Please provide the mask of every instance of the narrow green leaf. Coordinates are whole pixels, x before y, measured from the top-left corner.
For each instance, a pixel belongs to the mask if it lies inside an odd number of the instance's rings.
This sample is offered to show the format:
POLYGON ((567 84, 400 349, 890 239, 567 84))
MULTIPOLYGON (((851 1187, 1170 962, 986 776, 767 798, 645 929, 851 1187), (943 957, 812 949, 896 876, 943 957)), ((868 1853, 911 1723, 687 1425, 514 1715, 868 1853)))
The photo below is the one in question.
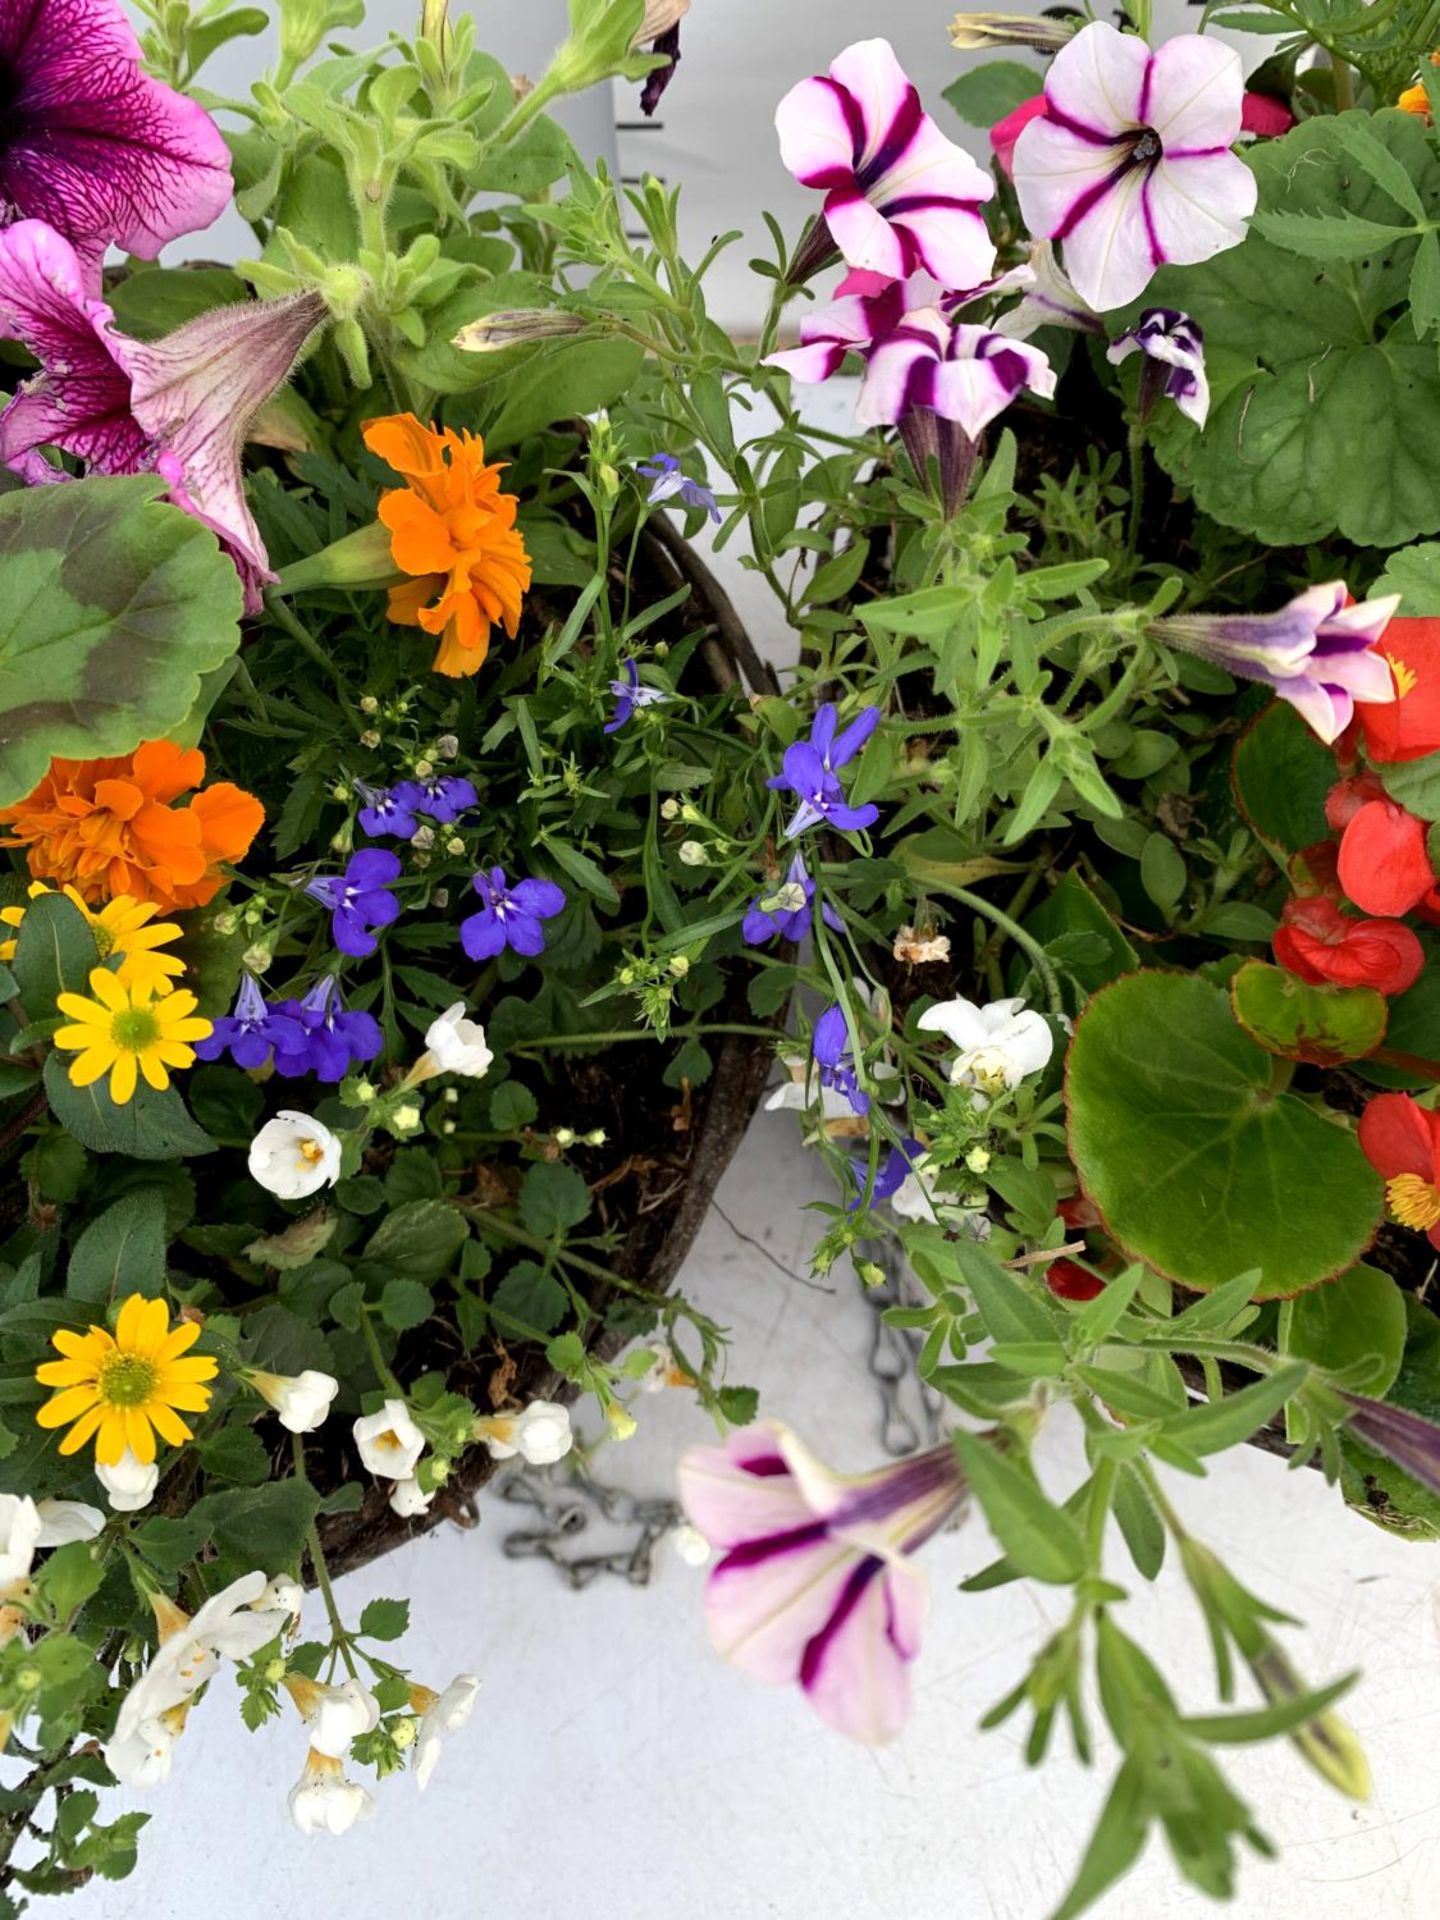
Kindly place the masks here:
POLYGON ((1194 1455, 1203 1456, 1241 1444, 1268 1422, 1305 1382, 1311 1370, 1305 1362, 1290 1363, 1219 1400, 1192 1408, 1168 1421, 1164 1433, 1194 1455))
POLYGON ((1050 1501, 1024 1467, 973 1435, 958 1432, 954 1437, 964 1469, 990 1527, 1005 1554, 1023 1574, 1050 1584, 1067 1585, 1082 1577, 1089 1563, 1085 1544, 1074 1522, 1050 1501))

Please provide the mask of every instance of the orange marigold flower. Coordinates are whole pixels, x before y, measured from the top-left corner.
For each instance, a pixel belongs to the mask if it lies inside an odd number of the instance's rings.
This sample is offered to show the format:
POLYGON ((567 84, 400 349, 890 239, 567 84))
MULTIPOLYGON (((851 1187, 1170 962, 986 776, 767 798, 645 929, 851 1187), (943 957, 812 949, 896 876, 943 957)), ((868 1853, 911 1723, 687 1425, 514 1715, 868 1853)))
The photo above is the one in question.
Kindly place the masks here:
POLYGON ((1395 104, 1400 110, 1426 119, 1430 118, 1430 111, 1428 94, 1423 84, 1417 83, 1405 89, 1399 96, 1395 104))
POLYGON ((237 861, 247 853, 266 816, 259 800, 227 781, 194 793, 186 808, 171 804, 205 780, 204 754, 161 741, 145 743, 128 756, 80 761, 55 758, 48 773, 26 799, 0 811, 0 825, 12 829, 0 844, 26 847, 30 874, 53 885, 72 885, 85 901, 95 902, 123 895, 167 909, 206 906, 226 882, 221 863, 237 861))
POLYGON ((391 534, 391 559, 412 580, 389 591, 389 618, 442 637, 432 668, 452 678, 474 674, 487 655, 492 624, 500 624, 511 638, 517 631, 523 596, 531 582, 531 563, 515 521, 518 502, 498 486, 504 463, 487 465, 480 436, 426 427, 411 413, 370 420, 362 431, 367 447, 407 481, 405 486, 382 494, 378 518, 391 534))

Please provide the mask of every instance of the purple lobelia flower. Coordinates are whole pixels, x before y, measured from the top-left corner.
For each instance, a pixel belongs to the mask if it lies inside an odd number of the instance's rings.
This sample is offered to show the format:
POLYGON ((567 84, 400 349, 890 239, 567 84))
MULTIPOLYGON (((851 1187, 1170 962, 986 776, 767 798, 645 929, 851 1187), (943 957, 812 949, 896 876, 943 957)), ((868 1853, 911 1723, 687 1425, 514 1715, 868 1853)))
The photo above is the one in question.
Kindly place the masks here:
MULTIPOLYGON (((806 868, 803 855, 797 852, 792 859, 784 882, 771 892, 757 897, 745 915, 741 928, 743 941, 753 946, 762 945, 777 937, 797 943, 805 938, 812 928, 815 881, 806 868)), ((824 902, 821 913, 826 925, 838 932, 843 931, 843 924, 835 910, 824 902)))
POLYGON ((1014 182, 1022 213, 1033 235, 1061 242, 1067 275, 1089 305, 1104 312, 1138 297, 1160 265, 1199 263, 1241 242, 1258 194, 1254 173, 1230 150, 1240 131, 1245 81, 1236 52, 1210 36, 1179 35, 1153 51, 1140 39, 1099 20, 1084 27, 1056 56, 1045 79, 1046 110, 1020 132, 1013 156, 1014 182))
POLYGON ((968 1489, 949 1443, 860 1476, 839 1476, 813 1457, 789 1429, 771 1422, 731 1434, 723 1447, 690 1447, 679 1462, 679 1493, 689 1520, 723 1556, 710 1573, 705 1603, 710 1639, 718 1652, 753 1677, 771 1684, 799 1684, 825 1723, 863 1744, 881 1745, 899 1734, 911 1711, 908 1668, 918 1655, 927 1597, 925 1583, 909 1558, 959 1511, 968 1489))
MULTIPOLYGON (((914 1169, 916 1161, 922 1157, 924 1149, 919 1141, 906 1135, 896 1144, 891 1146, 877 1168, 874 1184, 870 1191, 869 1204, 873 1205, 891 1198, 898 1192, 914 1169)), ((850 1202, 847 1211, 858 1211, 865 1200, 865 1191, 869 1170, 868 1156, 852 1156, 851 1165, 860 1190, 850 1202)))
POLYGON ((0 0, 0 226, 28 219, 42 220, 70 240, 85 264, 91 287, 98 291, 100 259, 109 244, 151 259, 169 239, 208 226, 227 206, 232 192, 229 152, 216 124, 198 104, 143 73, 137 37, 119 0, 0 0))
POLYGON ((374 788, 356 779, 353 786, 366 803, 358 810, 357 821, 364 833, 373 838, 392 837, 408 840, 415 833, 418 824, 413 804, 402 796, 401 785, 394 788, 374 788))
POLYGON ((287 999, 279 1003, 274 1012, 287 1018, 294 1037, 277 1042, 274 1065, 278 1075, 291 1078, 312 1073, 322 1082, 338 1083, 354 1065, 372 1061, 383 1049, 383 1036, 379 1025, 369 1013, 344 1008, 334 977, 327 975, 302 999, 287 999))
POLYGON ((332 936, 338 951, 353 957, 364 957, 376 952, 377 943, 372 930, 391 924, 399 916, 400 905, 388 888, 401 876, 402 864, 395 852, 369 847, 353 854, 343 875, 318 876, 307 884, 305 892, 332 912, 332 936))
POLYGON ((1145 356, 1137 396, 1137 412, 1143 424, 1161 395, 1173 399, 1181 413, 1203 429, 1208 413, 1210 396, 1205 366, 1203 330, 1200 323, 1181 311, 1167 308, 1144 309, 1134 327, 1119 335, 1106 351, 1110 363, 1118 364, 1137 351, 1145 356))
POLYGON ((1322 741, 1333 744, 1352 719, 1355 700, 1385 704, 1397 696, 1388 660, 1374 649, 1399 604, 1399 596, 1392 595, 1350 606, 1344 582, 1334 582, 1306 589, 1275 614, 1179 615, 1154 621, 1149 631, 1167 644, 1199 655, 1238 677, 1263 682, 1296 707, 1322 741))
POLYGON ((651 483, 646 496, 648 503, 655 505, 677 497, 690 507, 705 511, 717 524, 722 516, 713 491, 683 473, 677 457, 668 453, 660 453, 649 460, 637 463, 636 472, 651 483))
POLYGON ((830 1006, 816 1021, 812 1037, 812 1053, 821 1087, 838 1093, 848 1100, 853 1111, 859 1114, 868 1114, 871 1096, 860 1088, 854 1069, 854 1059, 850 1047, 850 1036, 843 1009, 837 1003, 830 1006))
POLYGON ((166 479, 173 502, 214 530, 234 560, 246 590, 246 611, 258 612, 260 585, 272 578, 264 546, 245 499, 240 459, 245 429, 256 412, 288 375, 304 344, 325 319, 324 299, 311 291, 207 312, 156 342, 141 342, 115 331, 110 307, 86 293, 82 264, 67 240, 39 221, 25 221, 0 232, 0 329, 22 341, 42 363, 42 373, 22 386, 0 415, 0 460, 33 483, 62 477, 38 451, 47 445, 84 459, 91 471, 114 474, 156 471, 166 479))
POLYGON ((463 920, 460 930, 463 949, 472 960, 495 958, 508 946, 517 953, 532 958, 545 950, 543 922, 561 912, 567 902, 563 890, 552 882, 535 878, 523 878, 511 886, 502 868, 497 867, 473 875, 472 886, 482 902, 481 910, 463 920))
POLYGON ((610 681, 610 690, 616 701, 615 713, 602 730, 608 734, 617 731, 631 719, 636 710, 667 702, 671 697, 665 690, 641 685, 638 666, 634 659, 627 659, 623 664, 624 679, 610 681))
POLYGON ((299 1044, 303 1036, 297 1023, 281 1012, 266 1005, 256 981, 246 973, 242 978, 232 1014, 215 1019, 209 1037, 195 1043, 196 1057, 208 1062, 219 1061, 227 1052, 236 1065, 249 1071, 268 1065, 273 1050, 299 1044))
POLYGON ((793 742, 782 758, 782 772, 766 781, 770 789, 795 793, 801 802, 784 833, 787 840, 821 823, 845 833, 870 827, 878 818, 878 807, 871 803, 858 807, 849 806, 836 771, 857 755, 881 721, 879 708, 867 707, 836 737, 837 709, 828 702, 817 711, 809 740, 793 742))
MULTIPOLYGON (((873 39, 851 45, 832 62, 828 74, 800 81, 780 102, 775 117, 783 162, 802 184, 825 192, 824 220, 834 244, 849 264, 900 280, 923 268, 945 287, 973 287, 992 271, 995 251, 979 207, 995 193, 992 177, 943 135, 923 109, 917 92, 885 39, 873 39)), ((797 284, 822 263, 824 247, 803 244, 790 271, 797 284)))
POLYGON ((426 778, 400 781, 392 792, 392 798, 416 814, 421 814, 438 823, 451 824, 463 813, 479 804, 475 785, 467 777, 451 775, 433 775, 426 778))

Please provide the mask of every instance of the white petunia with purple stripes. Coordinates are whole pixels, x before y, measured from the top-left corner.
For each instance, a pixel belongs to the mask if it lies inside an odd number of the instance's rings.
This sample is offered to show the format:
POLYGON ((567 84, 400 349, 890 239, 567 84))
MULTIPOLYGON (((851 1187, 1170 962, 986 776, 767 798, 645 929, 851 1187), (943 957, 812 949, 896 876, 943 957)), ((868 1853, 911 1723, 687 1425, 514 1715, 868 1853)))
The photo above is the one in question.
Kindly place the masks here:
POLYGON ((1067 275, 1087 303, 1104 312, 1137 298, 1161 265, 1198 263, 1240 242, 1257 199, 1255 176, 1230 149, 1240 132, 1245 81, 1237 53, 1217 40, 1199 35, 1180 35, 1156 49, 1102 21, 1085 27, 1056 57, 1045 80, 1047 112, 1026 125, 1014 149, 1014 181, 1022 213, 1033 234, 1061 242, 1067 275))
POLYGON ((855 42, 836 57, 827 74, 800 81, 780 102, 775 118, 783 162, 803 184, 825 192, 824 216, 834 242, 848 263, 898 281, 924 269, 945 287, 972 287, 984 280, 993 268, 994 250, 979 206, 995 192, 992 177, 940 131, 921 106, 919 96, 886 39, 855 42))
POLYGON ((1202 327, 1190 315, 1175 309, 1157 307, 1143 310, 1135 326, 1116 338, 1108 347, 1107 358, 1116 365, 1137 351, 1146 357, 1138 395, 1138 410, 1142 422, 1161 393, 1173 400, 1179 411, 1203 430, 1208 414, 1210 396, 1205 364, 1202 327))
POLYGON ((766 1423, 730 1435, 724 1448, 692 1447, 681 1458, 678 1488, 688 1519, 723 1557, 710 1573, 705 1607, 712 1644, 721 1655, 757 1679, 774 1684, 799 1683, 824 1722, 866 1745, 884 1744, 901 1732, 910 1711, 909 1665, 917 1657, 926 1603, 925 1584, 908 1557, 947 1523, 964 1502, 967 1488, 949 1443, 855 1478, 833 1474, 782 1425, 766 1423))
POLYGON ((952 325, 934 308, 915 310, 871 351, 855 414, 862 425, 895 424, 923 408, 960 426, 971 441, 1025 389, 1047 398, 1054 394, 1056 375, 1040 349, 977 325, 952 325))

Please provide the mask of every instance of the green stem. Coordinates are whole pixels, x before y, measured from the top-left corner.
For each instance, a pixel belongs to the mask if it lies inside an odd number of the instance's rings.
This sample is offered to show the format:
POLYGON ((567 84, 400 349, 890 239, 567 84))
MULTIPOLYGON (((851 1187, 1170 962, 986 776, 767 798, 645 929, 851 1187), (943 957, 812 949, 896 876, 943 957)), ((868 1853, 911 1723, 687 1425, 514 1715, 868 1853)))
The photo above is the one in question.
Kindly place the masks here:
MULTIPOLYGON (((318 1589, 322 1596, 331 1630, 333 1642, 352 1678, 360 1678, 349 1645, 350 1637, 338 1608, 328 1567, 316 1524, 313 1519, 307 1530, 306 1541, 318 1589)), ((291 1437, 295 1477, 308 1485, 308 1473, 305 1465, 303 1436, 296 1434, 291 1437)))
MULTIPOLYGON (((575 1034, 558 1034, 529 1038, 511 1050, 519 1055, 561 1047, 587 1047, 656 1039, 655 1030, 646 1026, 575 1034)), ((735 1035, 775 1039, 779 1037, 775 1028, 741 1023, 708 1023, 697 1021, 670 1028, 670 1038, 704 1035, 735 1035)))
POLYGON ((1145 491, 1144 432, 1142 424, 1137 420, 1132 422, 1128 438, 1130 495, 1127 525, 1126 546, 1127 573, 1132 570, 1137 551, 1145 491))
POLYGON ((487 1208, 457 1201, 460 1211, 482 1229, 514 1244, 555 1259, 567 1266, 655 1305, 663 1304, 661 1297, 608 1267, 562 1248, 557 1248, 553 1239, 534 1234, 487 1208))
POLYGON ((1343 112, 1356 106, 1350 66, 1341 54, 1332 49, 1329 55, 1333 79, 1336 112, 1343 112))
POLYGON ((405 1392, 384 1357, 372 1321, 369 1309, 363 1302, 360 1311, 361 1329, 376 1377, 382 1387, 392 1396, 404 1400, 405 1392))
POLYGON ((271 591, 265 594, 266 611, 287 634, 326 675, 335 686, 342 703, 352 718, 359 718, 348 697, 346 678, 339 666, 324 650, 295 615, 284 599, 271 591))

